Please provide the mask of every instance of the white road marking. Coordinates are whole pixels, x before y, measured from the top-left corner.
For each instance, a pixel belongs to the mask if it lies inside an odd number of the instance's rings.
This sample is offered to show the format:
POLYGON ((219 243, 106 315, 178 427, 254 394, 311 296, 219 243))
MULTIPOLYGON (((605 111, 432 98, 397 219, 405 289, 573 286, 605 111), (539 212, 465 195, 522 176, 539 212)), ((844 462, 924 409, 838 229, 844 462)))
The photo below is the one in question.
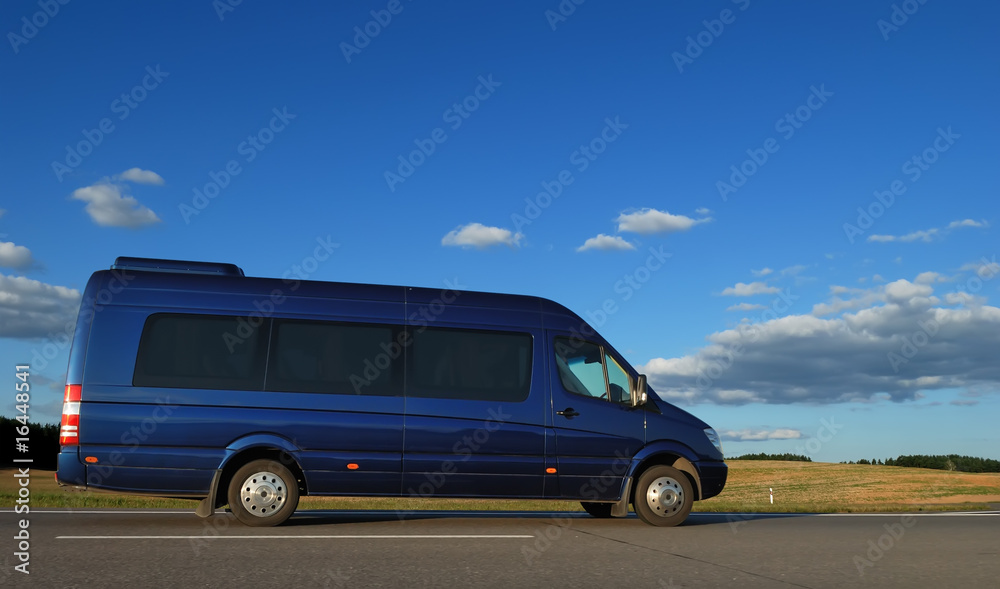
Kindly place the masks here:
MULTIPOLYGON (((589 519, 589 515, 584 512, 520 512, 488 511, 465 511, 401 510, 298 510, 295 515, 305 516, 325 514, 346 515, 382 515, 391 514, 414 515, 450 515, 502 517, 577 517, 589 519)), ((928 517, 942 517, 999 516, 1000 511, 918 512, 842 513, 746 512, 691 512, 690 517, 723 516, 772 517, 891 517, 899 516, 928 517)), ((56 508, 42 509, 31 509, 31 514, 51 514, 72 515, 89 514, 112 515, 157 514, 194 514, 193 510, 116 510, 95 508, 90 510, 64 510, 56 508)), ((2 509, 0 513, 15 513, 14 509, 2 509)), ((217 515, 225 515, 225 511, 217 511, 217 515)), ((630 513, 628 517, 636 517, 630 513)))
POLYGON ((98 536, 57 536, 56 540, 117 540, 156 539, 161 540, 184 539, 278 539, 523 539, 536 538, 532 535, 275 535, 271 536, 261 535, 239 535, 221 536, 199 535, 152 536, 132 535, 118 535, 98 536))

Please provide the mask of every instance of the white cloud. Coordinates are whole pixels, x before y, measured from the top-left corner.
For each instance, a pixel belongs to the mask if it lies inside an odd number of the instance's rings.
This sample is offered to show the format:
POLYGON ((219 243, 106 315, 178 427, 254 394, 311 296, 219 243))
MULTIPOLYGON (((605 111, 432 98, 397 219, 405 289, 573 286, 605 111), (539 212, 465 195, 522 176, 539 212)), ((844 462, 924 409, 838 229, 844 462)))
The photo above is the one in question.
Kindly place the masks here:
POLYGON ((628 242, 619 236, 610 236, 603 234, 599 234, 595 237, 587 239, 583 245, 577 248, 576 252, 581 252, 593 249, 604 250, 635 250, 634 245, 628 242))
POLYGON ((765 305, 744 302, 728 307, 725 311, 746 311, 761 310, 767 308, 765 305))
POLYGON ((160 218, 149 208, 139 204, 134 197, 123 194, 122 187, 113 184, 103 183, 98 183, 93 185, 77 189, 72 193, 72 198, 86 202, 85 210, 96 224, 103 226, 138 228, 143 226, 160 222, 160 218))
POLYGON ((779 428, 774 430, 761 429, 726 430, 719 432, 724 441, 756 441, 777 440, 800 439, 804 436, 800 430, 788 428, 779 428))
POLYGON ((964 264, 958 269, 963 272, 973 271, 982 279, 992 278, 1000 273, 1000 265, 996 260, 996 255, 993 255, 991 259, 984 257, 977 261, 964 264))
POLYGON ((750 296, 762 294, 770 294, 780 292, 779 288, 772 286, 768 286, 766 283, 758 281, 759 282, 745 283, 739 282, 734 286, 725 288, 720 294, 724 296, 750 296))
POLYGON ((693 219, 683 215, 673 215, 665 211, 647 208, 636 212, 620 214, 616 221, 618 225, 617 229, 620 233, 624 231, 645 234, 686 231, 695 225, 711 221, 712 218, 693 219))
POLYGON ((948 230, 965 227, 984 228, 988 227, 988 223, 984 221, 977 221, 970 219, 966 219, 964 220, 951 222, 945 229, 948 230))
POLYGON ((127 170, 118 175, 116 179, 128 181, 141 184, 162 185, 166 182, 161 176, 155 172, 134 167, 127 170))
POLYGON ((775 271, 768 267, 766 267, 760 270, 755 270, 751 269, 751 273, 756 277, 763 277, 773 273, 775 271))
POLYGON ((933 288, 926 284, 918 284, 912 283, 904 279, 900 279, 885 285, 884 290, 887 301, 899 304, 904 304, 915 298, 920 298, 927 297, 933 293, 933 288))
POLYGON ((914 282, 918 284, 933 284, 937 282, 948 282, 948 278, 936 272, 931 272, 930 271, 921 273, 915 278, 914 282))
POLYGON ((447 234, 441 239, 441 245, 446 246, 472 247, 482 249, 498 245, 506 245, 512 247, 517 247, 524 236, 520 233, 513 233, 509 230, 497 227, 489 227, 476 222, 458 227, 447 234))
POLYGON ((882 399, 901 401, 917 399, 921 392, 951 389, 1000 391, 1000 309, 981 298, 972 303, 950 291, 935 294, 932 285, 900 280, 868 290, 846 289, 854 298, 815 305, 812 314, 791 315, 755 324, 748 323, 709 335, 705 346, 691 354, 677 358, 653 358, 641 370, 647 374, 652 388, 664 399, 681 403, 709 402, 731 406, 755 402, 770 404, 864 402, 882 399))
POLYGON ((814 306, 811 312, 812 315, 819 317, 841 313, 846 310, 852 310, 862 308, 883 300, 882 294, 877 292, 866 292, 862 296, 851 298, 843 299, 839 297, 833 297, 829 302, 819 303, 814 306))
POLYGON ((24 269, 30 267, 34 262, 31 252, 27 247, 14 244, 13 242, 6 242, 0 241, 0 267, 4 267, 16 269, 24 269))
POLYGON ((72 326, 79 308, 81 293, 74 289, 51 285, 23 277, 0 274, 0 337, 32 339, 50 335, 67 333, 67 325, 72 326))
POLYGON ((921 230, 900 236, 874 234, 869 236, 866 241, 884 243, 897 241, 904 242, 910 242, 917 241, 930 242, 940 231, 935 228, 927 230, 921 230))
POLYGON ((968 227, 979 228, 984 228, 989 226, 987 222, 983 221, 977 221, 969 219, 950 222, 944 229, 936 228, 915 231, 901 236, 874 234, 868 237, 867 241, 872 242, 886 243, 891 242, 912 242, 916 241, 929 242, 955 229, 968 227))
POLYGON ((713 210, 703 207, 702 207, 695 210, 695 213, 699 215, 706 216, 711 214, 713 210))

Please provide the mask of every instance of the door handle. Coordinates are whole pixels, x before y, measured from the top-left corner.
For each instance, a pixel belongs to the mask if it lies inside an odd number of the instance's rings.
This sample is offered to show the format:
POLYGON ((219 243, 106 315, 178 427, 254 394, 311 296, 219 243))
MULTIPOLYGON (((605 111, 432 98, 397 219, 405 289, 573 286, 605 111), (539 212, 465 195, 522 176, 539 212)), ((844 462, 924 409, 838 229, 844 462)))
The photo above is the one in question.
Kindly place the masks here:
POLYGON ((564 410, 556 411, 557 415, 561 415, 567 418, 567 419, 571 419, 581 414, 575 411, 572 407, 569 407, 564 410))

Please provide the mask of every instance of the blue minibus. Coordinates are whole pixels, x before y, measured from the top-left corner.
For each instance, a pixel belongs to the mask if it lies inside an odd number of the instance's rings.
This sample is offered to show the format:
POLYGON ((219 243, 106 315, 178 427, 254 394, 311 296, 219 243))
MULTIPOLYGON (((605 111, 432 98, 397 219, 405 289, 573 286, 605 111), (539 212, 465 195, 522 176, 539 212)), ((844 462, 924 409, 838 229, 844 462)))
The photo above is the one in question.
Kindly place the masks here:
POLYGON ((706 423, 657 397, 637 371, 582 318, 559 304, 539 297, 466 291, 454 285, 439 289, 248 277, 234 264, 119 257, 109 270, 95 271, 85 288, 70 353, 61 424, 57 479, 60 484, 121 493, 201 499, 196 512, 205 518, 226 505, 238 520, 250 526, 276 526, 291 517, 303 495, 577 500, 594 517, 626 517, 630 503, 641 520, 662 527, 684 522, 694 502, 720 494, 728 477, 719 436, 706 423))

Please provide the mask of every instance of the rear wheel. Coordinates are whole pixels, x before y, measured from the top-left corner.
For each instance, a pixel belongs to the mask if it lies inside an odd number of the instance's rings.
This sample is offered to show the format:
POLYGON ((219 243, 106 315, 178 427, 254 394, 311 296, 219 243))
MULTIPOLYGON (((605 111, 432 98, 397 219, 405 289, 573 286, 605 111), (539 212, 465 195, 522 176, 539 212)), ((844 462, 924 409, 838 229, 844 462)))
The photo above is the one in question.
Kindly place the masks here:
POLYGON ((228 488, 228 499, 230 508, 238 520, 247 525, 257 527, 278 525, 287 520, 296 509, 299 497, 297 481, 291 471, 283 465, 273 460, 262 459, 253 461, 243 466, 234 475, 228 488))
POLYGON ((581 504, 588 514, 596 518, 610 518, 613 505, 614 504, 608 503, 581 502, 581 504))
POLYGON ((673 467, 658 464, 646 470, 639 478, 633 502, 636 514, 646 523, 657 526, 676 526, 685 520, 690 512, 694 501, 692 486, 686 475, 673 467))

